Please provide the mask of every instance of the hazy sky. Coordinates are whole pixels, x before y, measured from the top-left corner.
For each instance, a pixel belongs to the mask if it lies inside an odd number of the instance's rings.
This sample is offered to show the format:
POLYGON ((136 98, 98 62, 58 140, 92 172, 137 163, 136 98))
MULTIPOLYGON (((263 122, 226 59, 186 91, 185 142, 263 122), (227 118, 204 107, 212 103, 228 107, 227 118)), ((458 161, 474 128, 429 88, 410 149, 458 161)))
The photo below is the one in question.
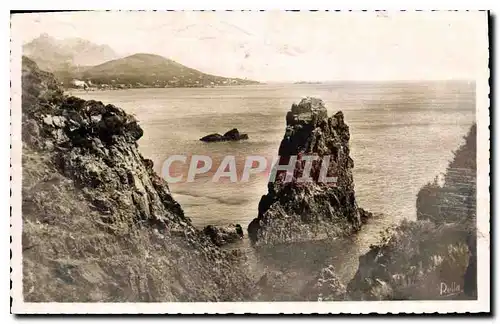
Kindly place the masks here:
POLYGON ((483 77, 488 58, 486 12, 397 12, 384 14, 371 12, 292 12, 272 11, 268 12, 104 12, 50 13, 13 15, 12 27, 25 43, 45 32, 56 38, 79 37, 100 44, 108 44, 121 55, 143 52, 159 54, 205 72, 224 76, 243 77, 264 81, 333 80, 410 80, 433 79, 475 79, 483 77))

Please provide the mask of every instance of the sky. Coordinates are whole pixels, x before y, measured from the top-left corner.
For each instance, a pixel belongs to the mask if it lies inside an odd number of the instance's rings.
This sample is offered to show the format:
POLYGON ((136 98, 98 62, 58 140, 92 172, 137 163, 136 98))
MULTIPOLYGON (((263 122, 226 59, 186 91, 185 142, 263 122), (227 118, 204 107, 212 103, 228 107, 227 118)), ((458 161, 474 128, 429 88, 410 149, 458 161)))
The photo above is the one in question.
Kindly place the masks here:
POLYGON ((59 39, 78 37, 100 44, 107 44, 122 56, 138 53, 149 53, 158 54, 207 73, 230 77, 244 77, 261 81, 325 81, 348 80, 475 80, 484 77, 488 59, 487 22, 486 12, 342 12, 286 12, 282 11, 248 12, 88 12, 17 14, 12 17, 12 34, 20 44, 28 42, 44 33, 59 39))

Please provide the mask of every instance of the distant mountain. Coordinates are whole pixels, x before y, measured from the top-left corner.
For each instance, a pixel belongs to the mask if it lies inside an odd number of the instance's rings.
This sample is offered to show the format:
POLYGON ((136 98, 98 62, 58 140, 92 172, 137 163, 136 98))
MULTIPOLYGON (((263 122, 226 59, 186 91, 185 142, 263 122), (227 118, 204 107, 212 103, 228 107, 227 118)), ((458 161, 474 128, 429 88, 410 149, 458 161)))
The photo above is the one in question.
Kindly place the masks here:
POLYGON ((243 79, 233 78, 229 78, 207 74, 185 66, 174 61, 158 55, 139 53, 123 58, 114 60, 92 67, 90 67, 81 72, 77 73, 78 77, 84 80, 89 81, 93 84, 100 85, 106 84, 111 86, 120 85, 124 87, 195 87, 212 86, 236 84, 255 84, 259 82, 243 79))
POLYGON ((71 38, 60 40, 54 38, 46 34, 42 34, 37 38, 28 43, 23 46, 23 55, 27 56, 35 61, 41 69, 50 71, 65 70, 70 70, 76 67, 96 65, 120 57, 107 45, 99 45, 80 38, 71 38))
POLYGON ((60 40, 54 38, 46 34, 41 35, 23 46, 23 54, 36 62, 41 69, 53 72, 57 79, 66 86, 71 87, 74 79, 87 81, 90 85, 114 88, 145 87, 200 87, 226 85, 251 84, 259 83, 254 81, 235 78, 227 78, 203 73, 161 56, 152 54, 135 54, 121 59, 108 45, 98 45, 80 38, 71 38, 60 40))

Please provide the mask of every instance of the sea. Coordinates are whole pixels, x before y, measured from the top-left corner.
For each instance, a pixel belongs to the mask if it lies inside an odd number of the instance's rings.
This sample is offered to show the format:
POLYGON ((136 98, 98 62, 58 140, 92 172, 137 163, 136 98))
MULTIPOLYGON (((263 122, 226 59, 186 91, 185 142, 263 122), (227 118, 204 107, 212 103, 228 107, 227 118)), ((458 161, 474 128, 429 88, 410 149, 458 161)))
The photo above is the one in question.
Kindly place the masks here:
MULTIPOLYGON (((292 105, 307 96, 322 98, 330 115, 342 110, 351 133, 350 145, 357 203, 360 207, 377 214, 358 235, 342 246, 350 251, 338 256, 337 261, 350 264, 342 267, 341 274, 346 280, 353 275, 358 256, 379 240, 381 232, 405 219, 415 220, 416 216, 416 196, 420 188, 441 175, 475 119, 475 82, 457 81, 431 81, 427 82, 399 81, 395 82, 337 82, 325 84, 269 84, 207 88, 165 88, 94 91, 72 91, 74 95, 88 100, 92 99, 115 105, 136 116, 144 130, 144 135, 139 141, 139 148, 144 157, 153 160, 157 172, 161 174, 164 161, 172 155, 208 155, 214 163, 211 171, 196 177, 194 182, 183 181, 168 184, 171 192, 195 226, 201 229, 208 224, 219 225, 240 224, 244 229, 257 214, 259 200, 267 191, 267 178, 266 173, 251 175, 248 182, 213 181, 213 173, 225 156, 234 155, 240 171, 247 156, 263 156, 269 158, 276 156, 286 128, 285 115, 292 105), (235 142, 205 143, 199 138, 212 133, 223 133, 233 128, 249 135, 249 140, 235 142)), ((179 174, 186 173, 187 164, 177 163, 179 174)))

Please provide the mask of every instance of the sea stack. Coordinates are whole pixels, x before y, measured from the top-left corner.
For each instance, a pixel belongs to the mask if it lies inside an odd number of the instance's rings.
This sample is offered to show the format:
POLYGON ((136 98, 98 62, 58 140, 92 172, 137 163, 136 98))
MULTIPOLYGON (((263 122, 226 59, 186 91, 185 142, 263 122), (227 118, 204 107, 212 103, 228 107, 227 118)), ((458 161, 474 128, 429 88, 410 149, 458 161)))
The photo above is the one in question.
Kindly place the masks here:
POLYGON ((268 183, 268 193, 261 198, 257 217, 250 223, 248 229, 249 237, 254 244, 277 244, 321 239, 348 235, 359 230, 364 220, 372 215, 358 207, 356 202, 352 172, 354 164, 350 156, 349 143, 350 136, 349 127, 345 124, 343 112, 338 112, 329 118, 322 99, 308 97, 301 100, 299 104, 293 104, 286 117, 287 125, 285 135, 279 147, 280 164, 286 164, 291 156, 298 156, 298 170, 303 170, 305 163, 301 156, 318 155, 318 160, 313 163, 313 170, 321 168, 324 156, 329 156, 327 177, 337 177, 336 183, 326 183, 311 173, 313 181, 301 183, 295 180, 301 175, 296 170, 292 181, 287 182, 278 174, 275 181, 268 183))

